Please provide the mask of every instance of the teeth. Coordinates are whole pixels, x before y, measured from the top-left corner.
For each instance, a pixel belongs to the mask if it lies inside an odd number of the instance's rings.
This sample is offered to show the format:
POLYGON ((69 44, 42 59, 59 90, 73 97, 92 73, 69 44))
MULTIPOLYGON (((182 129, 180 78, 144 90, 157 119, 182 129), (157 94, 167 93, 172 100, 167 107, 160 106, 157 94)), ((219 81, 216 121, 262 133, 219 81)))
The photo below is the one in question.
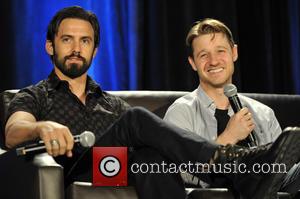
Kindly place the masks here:
POLYGON ((217 73, 222 71, 224 69, 222 68, 218 68, 214 69, 209 69, 208 72, 213 73, 217 73))

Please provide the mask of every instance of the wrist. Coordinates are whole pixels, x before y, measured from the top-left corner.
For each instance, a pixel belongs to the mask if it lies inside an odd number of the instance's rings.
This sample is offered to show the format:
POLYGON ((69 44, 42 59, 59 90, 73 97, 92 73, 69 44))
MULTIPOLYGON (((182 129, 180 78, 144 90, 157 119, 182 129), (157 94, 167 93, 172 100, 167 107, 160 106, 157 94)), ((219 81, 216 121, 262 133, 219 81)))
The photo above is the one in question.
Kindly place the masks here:
POLYGON ((36 122, 34 126, 33 133, 34 138, 40 138, 40 134, 42 122, 36 122))
POLYGON ((237 143, 237 139, 230 134, 230 132, 229 132, 225 130, 225 131, 218 136, 216 140, 217 144, 224 145, 232 144, 236 144, 237 143))

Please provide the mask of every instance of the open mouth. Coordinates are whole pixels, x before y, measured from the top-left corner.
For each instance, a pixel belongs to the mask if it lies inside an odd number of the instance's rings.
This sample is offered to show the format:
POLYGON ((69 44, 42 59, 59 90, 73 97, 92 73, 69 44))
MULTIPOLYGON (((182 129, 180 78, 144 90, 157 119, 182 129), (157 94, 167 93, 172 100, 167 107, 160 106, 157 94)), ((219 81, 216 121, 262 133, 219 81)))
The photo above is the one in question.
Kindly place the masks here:
POLYGON ((208 69, 207 73, 208 72, 209 73, 218 73, 224 70, 224 68, 222 67, 220 68, 214 68, 208 69))

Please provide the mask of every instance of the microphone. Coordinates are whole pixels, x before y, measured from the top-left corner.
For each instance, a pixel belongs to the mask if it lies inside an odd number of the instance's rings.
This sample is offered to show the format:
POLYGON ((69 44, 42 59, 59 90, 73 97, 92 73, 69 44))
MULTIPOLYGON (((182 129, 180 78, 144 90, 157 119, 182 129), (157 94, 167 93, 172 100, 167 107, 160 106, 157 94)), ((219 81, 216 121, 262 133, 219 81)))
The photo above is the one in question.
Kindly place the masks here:
MULTIPOLYGON (((224 86, 224 93, 228 98, 231 106, 234 112, 235 113, 236 113, 244 107, 242 105, 237 94, 237 89, 235 85, 233 84, 228 84, 224 86)), ((254 133, 254 131, 252 131, 246 139, 245 139, 249 147, 253 147, 258 145, 255 138, 254 133)))
MULTIPOLYGON (((17 156, 21 156, 25 155, 29 153, 35 153, 44 152, 46 147, 45 146, 44 142, 41 140, 39 142, 21 147, 17 148, 16 150, 17 156)), ((76 143, 80 143, 81 146, 88 148, 93 146, 95 142, 95 136, 92 132, 88 131, 85 131, 79 135, 77 135, 73 136, 75 144, 76 143)))

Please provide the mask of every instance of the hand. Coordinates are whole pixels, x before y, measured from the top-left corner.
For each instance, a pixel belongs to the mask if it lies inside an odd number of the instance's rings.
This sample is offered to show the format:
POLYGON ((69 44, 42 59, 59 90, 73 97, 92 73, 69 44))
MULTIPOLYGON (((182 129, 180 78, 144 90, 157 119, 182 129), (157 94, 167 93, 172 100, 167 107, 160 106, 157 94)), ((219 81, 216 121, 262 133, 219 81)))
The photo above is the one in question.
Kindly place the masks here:
POLYGON ((235 144, 241 140, 245 139, 253 130, 255 127, 254 120, 253 122, 252 114, 250 113, 248 108, 245 107, 231 117, 223 133, 218 137, 217 142, 217 143, 226 145, 227 144, 235 144))
POLYGON ((42 122, 38 122, 35 130, 39 137, 44 141, 46 149, 49 155, 55 156, 62 155, 66 154, 68 157, 72 157, 72 151, 74 144, 73 136, 72 135, 68 127, 65 126, 55 122, 49 121, 46 121, 42 122))

